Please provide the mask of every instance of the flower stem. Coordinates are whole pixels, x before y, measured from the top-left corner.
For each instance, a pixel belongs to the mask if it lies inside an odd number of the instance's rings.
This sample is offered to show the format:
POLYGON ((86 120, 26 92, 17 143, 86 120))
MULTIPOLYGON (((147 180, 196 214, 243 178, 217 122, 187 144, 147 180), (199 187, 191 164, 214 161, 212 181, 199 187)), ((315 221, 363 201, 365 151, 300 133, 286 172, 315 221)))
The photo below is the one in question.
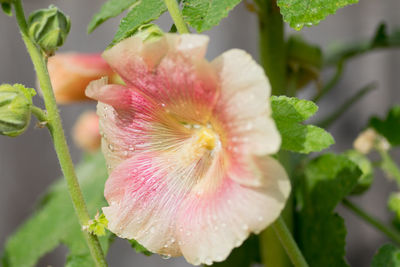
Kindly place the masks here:
POLYGON ((400 244, 400 235, 397 231, 381 222, 375 218, 370 215, 365 211, 361 208, 347 199, 343 199, 342 202, 343 206, 349 209, 366 222, 368 223, 376 229, 381 232, 394 241, 399 244, 400 244))
POLYGON ((282 217, 280 217, 274 222, 273 227, 275 232, 279 238, 286 251, 292 262, 295 267, 308 267, 308 265, 305 259, 297 245, 285 223, 282 217))
POLYGON ((173 20, 177 29, 180 34, 188 33, 190 32, 184 20, 178 4, 176 0, 164 0, 165 4, 167 7, 171 17, 173 20))
POLYGON ((47 116, 46 112, 40 108, 35 106, 32 106, 31 109, 32 114, 34 114, 37 119, 41 122, 47 122, 48 119, 47 116))
MULTIPOLYGON (((86 225, 90 219, 78 181, 65 137, 58 109, 54 95, 45 60, 42 55, 41 51, 30 37, 28 33, 28 29, 21 0, 14 0, 15 14, 22 38, 33 63, 41 87, 46 108, 48 114, 47 117, 48 127, 52 136, 56 152, 65 178, 75 211, 81 226, 86 225)), ((101 246, 97 237, 84 231, 84 235, 96 266, 103 267, 107 265, 101 246)))

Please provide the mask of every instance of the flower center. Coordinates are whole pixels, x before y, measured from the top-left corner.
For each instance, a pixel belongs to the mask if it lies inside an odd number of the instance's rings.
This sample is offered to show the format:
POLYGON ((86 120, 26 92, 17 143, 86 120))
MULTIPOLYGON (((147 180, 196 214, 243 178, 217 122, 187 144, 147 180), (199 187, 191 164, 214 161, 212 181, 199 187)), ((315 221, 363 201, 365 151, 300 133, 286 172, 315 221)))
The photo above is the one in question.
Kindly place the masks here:
POLYGON ((205 148, 209 150, 213 150, 215 147, 217 143, 217 138, 218 138, 216 134, 212 129, 208 127, 203 126, 198 130, 197 131, 197 136, 196 145, 200 147, 205 148))

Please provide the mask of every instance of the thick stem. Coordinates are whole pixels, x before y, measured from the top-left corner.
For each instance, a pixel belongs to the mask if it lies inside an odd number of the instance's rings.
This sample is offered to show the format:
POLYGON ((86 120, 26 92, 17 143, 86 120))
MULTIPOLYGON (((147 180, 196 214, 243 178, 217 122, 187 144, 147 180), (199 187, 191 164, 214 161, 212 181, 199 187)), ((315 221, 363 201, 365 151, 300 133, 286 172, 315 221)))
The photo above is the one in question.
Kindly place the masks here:
MULTIPOLYGON (((75 211, 81 225, 82 226, 87 224, 90 218, 85 203, 77 178, 64 133, 62 125, 47 68, 46 63, 39 48, 35 44, 29 36, 28 29, 21 0, 14 0, 15 9, 15 13, 22 37, 32 61, 41 87, 47 112, 47 120, 50 132, 53 139, 55 149, 65 178, 75 211)), ((101 247, 97 237, 84 231, 84 235, 94 260, 97 266, 107 266, 107 264, 101 247)))
POLYGON ((164 0, 165 4, 167 7, 171 17, 173 20, 177 29, 180 34, 189 33, 189 30, 183 18, 178 4, 176 0, 164 0))
POLYGON ((259 12, 259 34, 260 58, 262 66, 263 66, 272 86, 272 94, 277 95, 281 95, 286 93, 286 49, 284 35, 284 24, 279 8, 276 3, 276 0, 257 0, 259 12))
POLYGON ((399 244, 400 244, 400 233, 399 233, 390 227, 386 225, 370 215, 365 211, 347 199, 343 199, 342 202, 343 206, 349 209, 366 222, 372 226, 376 229, 384 234, 395 242, 399 244))
POLYGON ((275 222, 273 225, 273 228, 280 240, 292 262, 295 267, 308 267, 308 265, 305 259, 297 245, 291 234, 284 221, 280 216, 275 222))

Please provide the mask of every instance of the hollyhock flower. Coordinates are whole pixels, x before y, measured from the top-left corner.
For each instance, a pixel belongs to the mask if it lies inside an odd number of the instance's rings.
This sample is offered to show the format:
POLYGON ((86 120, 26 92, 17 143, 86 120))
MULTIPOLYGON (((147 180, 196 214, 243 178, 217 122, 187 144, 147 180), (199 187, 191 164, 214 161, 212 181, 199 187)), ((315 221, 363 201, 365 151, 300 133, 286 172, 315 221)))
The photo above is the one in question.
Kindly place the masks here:
POLYGON ((96 152, 100 147, 101 142, 101 138, 99 130, 99 120, 96 112, 92 111, 87 111, 80 115, 80 116, 75 124, 73 129, 72 134, 73 139, 77 146, 88 152, 96 152))
POLYGON ((48 63, 48 69, 54 92, 57 102, 61 104, 68 104, 76 101, 89 100, 85 95, 85 90, 87 86, 91 81, 99 79, 105 76, 112 78, 115 75, 113 71, 101 56, 100 54, 61 53, 49 58, 48 63))
POLYGON ((110 172, 105 188, 105 196, 110 206, 102 209, 109 222, 108 228, 119 237, 136 240, 149 250, 167 256, 183 256, 192 264, 210 263, 224 260, 233 248, 240 246, 250 233, 258 233, 273 222, 279 215, 290 192, 290 183, 283 167, 269 155, 278 152, 281 140, 272 118, 269 101, 270 86, 262 68, 244 51, 235 49, 226 52, 209 63, 204 57, 208 41, 207 36, 190 34, 166 34, 158 39, 144 42, 140 37, 130 37, 103 53, 103 57, 122 78, 127 86, 109 84, 103 79, 91 83, 86 92, 88 96, 99 101, 97 109, 102 137, 102 147, 110 172))

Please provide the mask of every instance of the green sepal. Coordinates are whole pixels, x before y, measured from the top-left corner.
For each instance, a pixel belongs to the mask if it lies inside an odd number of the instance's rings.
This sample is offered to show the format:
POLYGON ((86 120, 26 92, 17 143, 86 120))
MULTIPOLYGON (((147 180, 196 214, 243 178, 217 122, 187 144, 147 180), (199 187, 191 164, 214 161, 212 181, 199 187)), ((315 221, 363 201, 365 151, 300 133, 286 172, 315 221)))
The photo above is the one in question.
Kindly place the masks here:
POLYGON ((26 130, 29 125, 31 116, 32 98, 36 93, 33 89, 27 88, 20 84, 8 85, 10 84, 2 84, 0 87, 0 134, 8 136, 13 137, 17 136, 21 134, 26 130))
POLYGON ((61 11, 56 7, 54 5, 50 5, 49 8, 37 10, 30 14, 28 21, 29 33, 30 35, 46 54, 51 55, 61 46, 63 45, 67 37, 70 30, 70 18, 61 11))

